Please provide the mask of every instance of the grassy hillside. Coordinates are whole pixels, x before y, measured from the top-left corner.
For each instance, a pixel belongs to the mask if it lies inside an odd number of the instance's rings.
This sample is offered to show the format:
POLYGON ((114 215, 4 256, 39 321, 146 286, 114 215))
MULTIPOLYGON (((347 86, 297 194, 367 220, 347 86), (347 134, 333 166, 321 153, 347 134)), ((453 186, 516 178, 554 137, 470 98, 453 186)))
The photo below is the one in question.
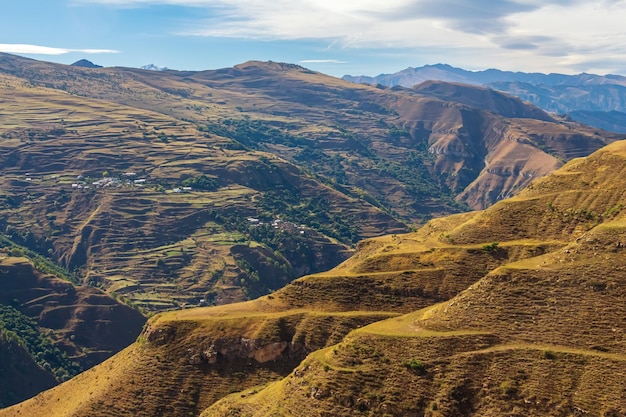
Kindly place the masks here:
POLYGON ((0 411, 0 416, 32 415, 116 416, 131 415, 241 415, 308 415, 549 416, 618 416, 624 414, 626 347, 624 333, 626 326, 623 253, 626 236, 625 198, 626 142, 616 142, 587 158, 574 160, 555 173, 534 183, 517 197, 497 203, 490 209, 432 220, 415 233, 374 238, 360 243, 354 256, 329 272, 305 277, 272 294, 246 303, 165 313, 152 318, 137 343, 105 363, 25 403, 0 411))
MULTIPOLYGON (((496 257, 508 256, 512 244, 536 255, 493 268, 481 278, 451 299, 403 316, 378 322, 352 332, 339 345, 313 353, 288 377, 257 392, 248 391, 228 397, 207 410, 202 416, 237 415, 243 416, 280 415, 353 415, 504 416, 569 416, 574 415, 617 416, 626 413, 624 380, 626 357, 624 330, 626 326, 623 254, 626 221, 622 210, 624 183, 615 178, 626 170, 626 144, 620 142, 585 159, 574 161, 544 180, 538 181, 520 195, 448 226, 439 238, 457 242, 452 246, 473 245, 492 239, 480 249, 496 257), (554 245, 553 250, 539 249, 536 244, 524 239, 538 236, 554 245)), ((436 222, 432 222, 419 232, 432 236, 437 232, 436 222)))

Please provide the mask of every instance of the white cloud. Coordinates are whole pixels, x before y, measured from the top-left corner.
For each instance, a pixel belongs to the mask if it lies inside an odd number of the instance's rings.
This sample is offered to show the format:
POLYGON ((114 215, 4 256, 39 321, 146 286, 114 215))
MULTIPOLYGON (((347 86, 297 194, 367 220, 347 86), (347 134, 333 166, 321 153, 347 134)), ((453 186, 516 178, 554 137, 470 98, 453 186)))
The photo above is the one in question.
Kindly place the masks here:
POLYGON ((626 62, 626 30, 623 19, 626 14, 626 1, 600 0, 593 2, 582 0, 458 0, 342 0, 74 0, 74 2, 107 5, 117 7, 147 7, 153 5, 170 5, 205 8, 213 18, 186 22, 176 34, 190 36, 223 37, 259 40, 325 40, 335 48, 364 49, 410 48, 418 56, 440 49, 438 61, 451 61, 458 65, 479 69, 489 66, 511 69, 572 71, 588 62, 607 61, 606 70, 610 70, 612 63, 626 62), (447 59, 444 53, 452 57, 447 59))
POLYGON ((78 49, 60 48, 26 44, 0 44, 0 52, 20 54, 56 55, 61 55, 74 52, 89 54, 118 53, 120 52, 116 50, 100 49, 78 49))

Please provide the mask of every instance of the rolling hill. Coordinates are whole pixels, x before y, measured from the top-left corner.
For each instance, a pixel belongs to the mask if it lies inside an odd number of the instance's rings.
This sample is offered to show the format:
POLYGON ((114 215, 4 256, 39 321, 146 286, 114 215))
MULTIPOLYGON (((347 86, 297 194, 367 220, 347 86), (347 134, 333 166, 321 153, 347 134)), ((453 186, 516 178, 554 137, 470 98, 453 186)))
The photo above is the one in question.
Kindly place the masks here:
POLYGON ((0 416, 172 416, 191 415, 214 416, 350 416, 354 415, 503 416, 620 416, 626 413, 625 369, 626 357, 626 291, 623 257, 626 246, 626 174, 626 140, 605 147, 586 158, 575 159, 547 177, 535 181, 520 194, 483 210, 433 219, 413 233, 372 238, 359 243, 355 256, 328 272, 304 277, 271 294, 249 302, 163 313, 152 318, 137 342, 116 356, 69 381, 26 402, 0 411, 0 416))
POLYGON ((584 156, 621 137, 552 116, 501 94, 455 84, 441 85, 435 90, 386 89, 356 85, 290 64, 250 62, 231 68, 203 72, 153 71, 125 68, 90 68, 60 65, 0 54, 0 95, 6 104, 0 116, 0 231, 14 241, 51 258, 85 283, 102 289, 148 311, 224 303, 257 297, 278 289, 299 276, 330 269, 351 255, 353 245, 362 238, 405 232, 432 217, 486 207, 518 192, 533 179, 547 174, 571 158, 584 156))

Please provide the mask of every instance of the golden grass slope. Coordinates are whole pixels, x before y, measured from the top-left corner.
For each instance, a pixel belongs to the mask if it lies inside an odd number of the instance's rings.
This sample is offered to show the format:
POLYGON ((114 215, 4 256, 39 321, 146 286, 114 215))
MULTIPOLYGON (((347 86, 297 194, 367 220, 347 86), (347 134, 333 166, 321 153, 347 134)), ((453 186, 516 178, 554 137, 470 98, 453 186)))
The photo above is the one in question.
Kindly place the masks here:
MULTIPOLYGON (((378 322, 352 332, 338 345, 313 353, 286 378, 258 392, 248 391, 227 397, 204 412, 201 416, 342 416, 359 415, 428 416, 620 416, 626 414, 626 295, 624 255, 626 235, 626 221, 623 171, 626 167, 626 143, 620 141, 585 159, 572 162, 556 173, 536 183, 518 197, 454 222, 446 239, 464 239, 462 245, 479 242, 488 235, 495 241, 511 236, 506 218, 515 219, 522 236, 531 235, 560 240, 564 245, 545 254, 506 264, 493 270, 453 298, 407 315, 378 322)), ((501 244, 484 247, 495 254, 501 249, 501 244)))

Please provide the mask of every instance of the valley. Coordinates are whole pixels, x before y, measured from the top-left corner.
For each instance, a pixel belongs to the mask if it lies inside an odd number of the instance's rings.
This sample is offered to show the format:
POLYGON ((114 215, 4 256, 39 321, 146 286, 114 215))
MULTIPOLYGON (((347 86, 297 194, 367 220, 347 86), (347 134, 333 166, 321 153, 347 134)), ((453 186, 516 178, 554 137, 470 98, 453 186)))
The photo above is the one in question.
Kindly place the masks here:
POLYGON ((219 70, 193 72, 64 66, 0 53, 0 281, 4 322, 0 331, 7 394, 0 398, 0 407, 38 396, 0 411, 0 416, 365 415, 576 415, 620 416, 624 409, 624 294, 622 282, 624 136, 583 125, 488 88, 433 80, 414 88, 357 85, 290 64, 252 61, 219 70), (20 374, 41 383, 20 386, 20 374))
POLYGON ((62 66, 2 54, 0 66, 6 105, 1 118, 2 230, 9 238, 51 257, 85 283, 100 287, 147 311, 247 300, 277 289, 297 277, 330 269, 351 255, 353 245, 362 238, 405 232, 436 216, 485 207, 518 192, 533 179, 545 175, 572 158, 586 155, 619 137, 565 121, 496 93, 485 102, 480 88, 447 85, 447 97, 431 91, 400 91, 355 85, 289 64, 251 62, 232 68, 205 72, 147 71, 124 68, 89 68, 62 66), (472 103, 453 97, 475 97, 472 103))
POLYGON ((304 277, 271 294, 249 302, 163 313, 152 318, 137 342, 113 358, 70 381, 17 406, 0 411, 0 416, 35 415, 72 415, 79 416, 146 415, 258 416, 269 415, 494 415, 567 416, 579 413, 595 416, 618 416, 626 412, 624 397, 625 328, 623 271, 624 229, 624 171, 626 167, 626 143, 621 140, 587 157, 572 161, 511 199, 504 200, 485 210, 433 219, 414 233, 371 238, 360 243, 354 256, 329 272, 304 277))

